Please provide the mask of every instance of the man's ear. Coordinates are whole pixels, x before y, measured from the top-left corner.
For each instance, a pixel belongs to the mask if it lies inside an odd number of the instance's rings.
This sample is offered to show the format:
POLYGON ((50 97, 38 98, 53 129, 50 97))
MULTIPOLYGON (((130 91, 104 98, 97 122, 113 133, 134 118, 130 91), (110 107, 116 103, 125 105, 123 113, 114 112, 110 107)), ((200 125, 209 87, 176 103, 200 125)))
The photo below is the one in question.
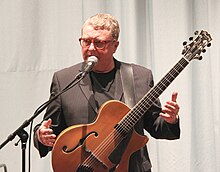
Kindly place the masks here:
POLYGON ((119 45, 119 41, 116 41, 114 46, 115 46, 114 54, 116 52, 117 48, 119 45))

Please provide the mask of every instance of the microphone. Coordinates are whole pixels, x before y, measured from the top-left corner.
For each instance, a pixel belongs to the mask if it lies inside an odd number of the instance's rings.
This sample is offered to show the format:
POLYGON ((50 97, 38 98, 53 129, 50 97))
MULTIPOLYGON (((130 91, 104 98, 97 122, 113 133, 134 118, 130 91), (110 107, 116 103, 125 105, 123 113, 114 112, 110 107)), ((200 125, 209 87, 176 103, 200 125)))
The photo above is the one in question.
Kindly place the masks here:
POLYGON ((83 73, 89 73, 98 62, 98 58, 95 56, 91 56, 89 57, 88 58, 87 63, 84 68, 83 73))

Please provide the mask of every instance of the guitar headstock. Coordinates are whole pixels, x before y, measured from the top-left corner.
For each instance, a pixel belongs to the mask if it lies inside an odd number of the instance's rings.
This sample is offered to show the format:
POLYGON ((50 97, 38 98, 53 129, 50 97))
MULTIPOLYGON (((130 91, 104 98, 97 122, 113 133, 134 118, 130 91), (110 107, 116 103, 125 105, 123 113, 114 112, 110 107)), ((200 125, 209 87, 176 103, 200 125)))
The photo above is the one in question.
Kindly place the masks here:
POLYGON ((212 40, 211 36, 207 31, 203 31, 203 29, 200 33, 197 31, 193 34, 198 35, 194 40, 193 37, 190 37, 189 40, 192 41, 190 44, 186 45, 188 43, 186 42, 183 43, 184 47, 183 52, 182 50, 182 55, 189 61, 193 60, 191 59, 196 59, 201 60, 202 58, 201 53, 205 53, 206 51, 205 46, 210 47, 211 45, 210 41, 212 40))

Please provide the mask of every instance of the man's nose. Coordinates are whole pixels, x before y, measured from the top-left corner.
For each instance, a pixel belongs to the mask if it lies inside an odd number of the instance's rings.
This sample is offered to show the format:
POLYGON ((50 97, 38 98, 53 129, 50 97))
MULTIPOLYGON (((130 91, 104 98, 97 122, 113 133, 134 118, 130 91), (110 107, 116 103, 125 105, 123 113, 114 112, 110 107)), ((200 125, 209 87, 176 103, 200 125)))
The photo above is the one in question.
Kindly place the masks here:
POLYGON ((89 46, 89 50, 95 50, 95 46, 93 42, 91 42, 91 44, 89 46))

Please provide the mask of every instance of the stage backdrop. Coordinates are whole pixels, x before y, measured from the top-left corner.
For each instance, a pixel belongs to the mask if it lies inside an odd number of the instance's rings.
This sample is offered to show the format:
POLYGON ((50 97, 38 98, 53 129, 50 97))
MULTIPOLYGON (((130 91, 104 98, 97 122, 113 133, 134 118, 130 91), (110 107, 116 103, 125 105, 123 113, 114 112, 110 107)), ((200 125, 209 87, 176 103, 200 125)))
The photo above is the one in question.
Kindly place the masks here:
MULTIPOLYGON (((120 60, 139 64, 152 69, 156 84, 182 57, 183 41, 187 41, 190 36, 194 36, 194 31, 206 30, 213 36, 212 47, 208 48, 201 61, 193 60, 164 93, 160 97, 162 104, 169 100, 173 91, 179 91, 178 102, 180 106, 181 139, 175 141, 157 140, 150 137, 148 145, 154 172, 175 172, 179 171, 194 172, 220 172, 220 104, 219 100, 220 94, 219 90, 220 80, 220 52, 220 1, 216 0, 0 0, 0 115, 1 119, 0 132, 0 144, 27 119, 31 117, 39 105, 48 100, 50 83, 54 72, 82 61, 79 42, 81 25, 88 17, 97 13, 110 13, 118 19, 121 27, 120 44, 115 57, 120 60)), ((9 172, 21 171, 21 145, 15 146, 19 138, 17 136, 0 150, 0 164, 6 164, 9 172)), ((45 158, 40 158, 31 141, 31 154, 30 159, 32 172, 52 172, 50 154, 45 158)), ((43 117, 43 113, 34 120, 34 125, 38 123, 43 117)), ((26 165, 28 168, 28 149, 26 149, 26 165)), ((29 126, 25 129, 29 134, 29 126)))

